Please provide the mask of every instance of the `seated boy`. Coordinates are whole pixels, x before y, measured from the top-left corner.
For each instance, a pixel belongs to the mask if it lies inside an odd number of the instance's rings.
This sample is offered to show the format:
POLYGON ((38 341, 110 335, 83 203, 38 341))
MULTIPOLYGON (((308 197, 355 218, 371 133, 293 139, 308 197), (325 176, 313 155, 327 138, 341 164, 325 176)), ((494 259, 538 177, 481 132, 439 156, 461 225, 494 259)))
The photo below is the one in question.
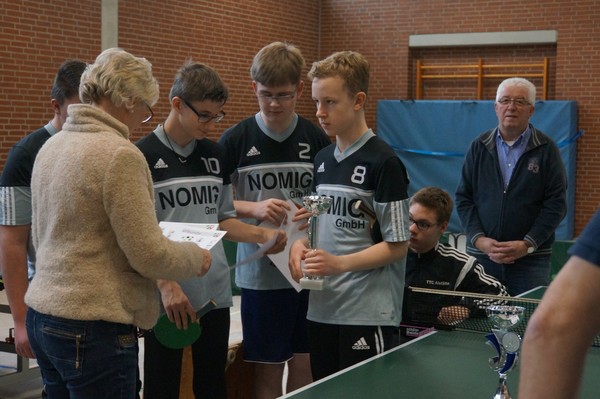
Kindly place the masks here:
MULTIPOLYGON (((447 244, 438 243, 440 238, 447 228, 453 207, 452 199, 446 191, 436 187, 426 187, 416 192, 410 201, 409 207, 410 223, 410 232, 409 251, 407 256, 405 286, 443 290, 469 292, 504 296, 508 295, 504 286, 495 278, 485 273, 483 267, 471 256, 447 244)), ((406 289, 403 313, 403 322, 425 324, 451 324, 463 320, 471 315, 485 315, 485 308, 491 302, 468 299, 459 296, 418 293, 406 289)))

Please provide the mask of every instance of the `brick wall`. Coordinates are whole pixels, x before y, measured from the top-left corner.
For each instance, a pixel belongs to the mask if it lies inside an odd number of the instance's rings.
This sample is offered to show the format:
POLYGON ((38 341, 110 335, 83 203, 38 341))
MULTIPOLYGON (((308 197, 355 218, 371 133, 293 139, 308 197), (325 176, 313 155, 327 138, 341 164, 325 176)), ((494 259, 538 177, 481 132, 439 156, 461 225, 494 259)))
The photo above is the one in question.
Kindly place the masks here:
MULTIPOLYGON (((207 63, 217 69, 231 89, 230 99, 225 108, 228 115, 219 128, 218 135, 223 129, 257 110, 256 101, 251 91, 248 71, 253 55, 264 45, 275 40, 291 41, 301 48, 308 64, 338 50, 355 50, 364 54, 372 63, 372 78, 367 109, 369 126, 376 127, 376 104, 378 99, 405 99, 414 97, 414 65, 418 58, 430 63, 475 62, 477 58, 493 61, 513 62, 518 60, 537 61, 546 56, 551 60, 550 99, 575 100, 579 103, 579 127, 587 132, 578 143, 578 157, 576 191, 576 232, 580 231, 600 202, 600 107, 595 100, 600 97, 600 26, 600 8, 595 0, 578 1, 542 0, 533 3, 513 0, 497 1, 387 0, 248 0, 196 1, 120 0, 119 5, 119 45, 135 54, 149 58, 161 86, 161 98, 156 108, 157 122, 165 118, 168 111, 168 91, 176 70, 188 58, 207 63), (554 29, 558 31, 558 45, 412 50, 408 48, 408 37, 412 34, 537 30, 554 29)), ((0 124, 0 168, 4 163, 7 151, 22 136, 47 122, 52 117, 49 105, 49 90, 57 67, 65 58, 80 58, 90 62, 100 52, 100 0, 38 2, 0 0, 0 124)), ((474 98, 476 93, 470 83, 426 84, 425 99, 474 98)), ((309 83, 298 107, 302 114, 314 120, 309 83)), ((495 83, 490 81, 484 92, 487 99, 493 96, 495 83)), ((133 134, 137 138, 146 132, 141 129, 133 134)))
MULTIPOLYGON (((423 58, 429 63, 473 63, 479 58, 512 63, 518 60, 539 62, 545 56, 550 58, 550 100, 577 100, 579 108, 579 127, 587 133, 578 141, 577 155, 575 227, 576 233, 580 232, 600 203, 600 107, 597 100, 600 95, 600 9, 596 0, 575 1, 545 0, 534 2, 508 0, 500 2, 455 0, 451 2, 438 0, 327 0, 322 2, 321 19, 322 29, 321 56, 342 49, 355 50, 364 54, 372 63, 371 101, 368 109, 370 126, 375 126, 376 99, 414 99, 414 67, 416 58, 423 58), (522 30, 558 30, 558 42, 556 46, 548 45, 414 50, 408 48, 409 34, 424 34, 515 31, 522 30)), ((424 92, 426 99, 476 98, 476 88, 470 83, 442 84, 429 83, 424 92)), ((494 97, 494 85, 492 81, 484 92, 486 100, 494 97)))
MULTIPOLYGON (((230 89, 230 97, 225 107, 227 116, 220 124, 216 137, 226 128, 240 120, 258 111, 257 101, 251 88, 249 70, 254 55, 265 45, 275 40, 291 42, 299 47, 307 61, 305 76, 316 55, 318 44, 318 26, 319 10, 318 3, 312 0, 292 1, 246 1, 228 0, 215 2, 209 1, 161 1, 129 0, 120 2, 119 12, 120 46, 150 59, 160 86, 161 99, 157 108, 158 121, 163 120, 169 112, 168 94, 176 71, 187 58, 208 64, 217 70, 230 89)), ((310 118, 314 115, 314 107, 310 98, 310 85, 300 100, 299 111, 310 118)))
MULTIPOLYGON (((306 74, 311 64, 317 57, 319 26, 319 3, 312 0, 290 1, 250 1, 226 0, 217 2, 207 1, 173 1, 121 0, 119 4, 119 46, 150 61, 160 85, 160 100, 156 107, 156 121, 163 121, 169 110, 168 95, 172 80, 178 68, 189 58, 209 64, 219 72, 230 89, 230 98, 225 108, 227 116, 218 128, 217 136, 228 126, 257 111, 258 107, 250 85, 249 68, 255 53, 265 45, 275 40, 288 41, 298 46, 307 60, 306 74)), ((66 58, 78 58, 91 62, 101 50, 101 2, 97 0, 62 1, 56 0, 49 2, 0 0, 0 94, 4 101, 0 102, 0 168, 4 165, 7 153, 15 142, 29 132, 45 124, 52 116, 49 102, 50 90, 57 68, 66 58)), ((299 111, 312 119, 314 112, 309 84, 299 102, 299 111)), ((140 128, 133 135, 134 139, 146 133, 148 129, 140 128)))
POLYGON ((100 1, 52 1, 52 6, 48 6, 45 2, 0 0, 0 167, 3 167, 7 152, 15 142, 27 133, 38 128, 52 119, 53 115, 50 105, 50 90, 58 67, 66 58, 78 58, 84 60, 89 60, 96 55, 100 47, 100 1))

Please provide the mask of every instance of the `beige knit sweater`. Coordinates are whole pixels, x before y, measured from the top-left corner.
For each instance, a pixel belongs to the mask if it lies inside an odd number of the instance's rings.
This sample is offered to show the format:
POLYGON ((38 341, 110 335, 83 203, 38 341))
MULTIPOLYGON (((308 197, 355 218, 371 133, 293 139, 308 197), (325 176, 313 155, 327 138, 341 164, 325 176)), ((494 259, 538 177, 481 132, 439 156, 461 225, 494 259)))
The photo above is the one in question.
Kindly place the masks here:
POLYGON ((159 278, 182 280, 195 276, 200 270, 203 253, 194 243, 176 243, 165 238, 158 226, 155 214, 151 175, 143 155, 129 140, 129 130, 126 126, 108 114, 90 105, 79 104, 69 106, 69 116, 62 131, 53 136, 41 149, 35 161, 31 182, 33 212, 32 235, 37 254, 36 273, 25 296, 27 305, 39 312, 69 319, 84 320, 102 320, 135 325, 147 329, 153 327, 158 317, 159 299, 155 280, 159 278))

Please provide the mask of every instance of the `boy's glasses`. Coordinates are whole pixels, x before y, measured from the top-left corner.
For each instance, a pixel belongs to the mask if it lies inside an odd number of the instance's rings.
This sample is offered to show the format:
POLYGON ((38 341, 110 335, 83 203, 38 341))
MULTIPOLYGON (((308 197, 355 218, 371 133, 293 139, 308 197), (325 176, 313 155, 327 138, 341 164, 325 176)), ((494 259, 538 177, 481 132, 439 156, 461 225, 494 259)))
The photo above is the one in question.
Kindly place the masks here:
POLYGON ((418 229, 423 232, 428 230, 432 227, 437 225, 439 223, 433 223, 433 224, 422 220, 416 221, 413 219, 409 217, 409 225, 411 225, 415 224, 418 229))
POLYGON ((182 98, 181 99, 191 111, 195 113, 198 119, 198 123, 207 123, 213 120, 218 124, 226 115, 226 113, 222 111, 215 115, 207 112, 200 112, 195 109, 188 101, 182 98))
POLYGON ((290 102, 291 100, 295 98, 296 93, 290 93, 288 94, 274 95, 258 94, 259 99, 260 99, 265 102, 272 103, 270 102, 285 103, 290 102))

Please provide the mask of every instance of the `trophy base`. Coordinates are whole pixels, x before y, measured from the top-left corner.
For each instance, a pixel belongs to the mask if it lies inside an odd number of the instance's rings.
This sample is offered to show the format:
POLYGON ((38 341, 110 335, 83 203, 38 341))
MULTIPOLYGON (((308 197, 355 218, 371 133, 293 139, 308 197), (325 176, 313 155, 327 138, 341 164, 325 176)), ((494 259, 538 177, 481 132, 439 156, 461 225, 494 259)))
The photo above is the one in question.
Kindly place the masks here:
POLYGON ((493 399, 511 399, 511 398, 506 381, 506 376, 501 375, 500 378, 499 385, 493 399))
POLYGON ((322 290, 324 286, 324 279, 322 278, 314 278, 302 277, 300 280, 300 285, 303 289, 318 290, 322 290))

